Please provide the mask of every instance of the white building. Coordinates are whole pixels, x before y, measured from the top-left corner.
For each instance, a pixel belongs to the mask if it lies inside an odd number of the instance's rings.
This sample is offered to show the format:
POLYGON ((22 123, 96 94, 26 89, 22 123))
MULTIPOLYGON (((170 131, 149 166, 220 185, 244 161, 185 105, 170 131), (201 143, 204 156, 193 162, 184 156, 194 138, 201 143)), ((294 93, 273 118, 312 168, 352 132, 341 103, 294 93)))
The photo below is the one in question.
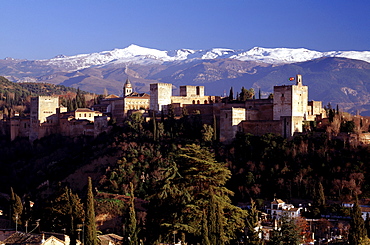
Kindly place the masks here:
POLYGON ((267 208, 267 213, 272 217, 270 218, 279 220, 284 214, 286 214, 291 218, 296 218, 300 216, 301 207, 297 208, 292 204, 287 204, 283 201, 281 199, 277 199, 275 198, 271 203, 269 208, 267 208))

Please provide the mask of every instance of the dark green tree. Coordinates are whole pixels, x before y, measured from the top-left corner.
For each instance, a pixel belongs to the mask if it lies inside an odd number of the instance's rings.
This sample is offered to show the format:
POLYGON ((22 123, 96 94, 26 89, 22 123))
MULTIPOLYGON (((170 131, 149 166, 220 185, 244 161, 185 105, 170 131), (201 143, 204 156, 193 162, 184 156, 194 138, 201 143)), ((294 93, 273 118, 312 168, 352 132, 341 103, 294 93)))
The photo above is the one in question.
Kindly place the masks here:
POLYGON ((84 94, 83 95, 79 88, 78 87, 77 91, 75 101, 76 99, 76 108, 86 108, 86 102, 84 94))
POLYGON ((320 207, 318 208, 323 208, 325 206, 326 202, 324 191, 323 185, 322 185, 321 181, 318 181, 315 188, 314 193, 314 202, 315 206, 320 207))
POLYGON ((355 202, 352 208, 351 213, 351 217, 349 233, 348 238, 350 244, 353 245, 358 245, 367 238, 367 233, 365 227, 364 219, 362 217, 362 213, 358 203, 358 199, 356 195, 356 197, 355 202))
POLYGON ((97 245, 98 243, 95 214, 94 207, 94 197, 92 187, 92 182, 91 177, 88 177, 87 193, 86 212, 86 220, 85 243, 88 245, 97 245))
POLYGON ((78 224, 82 224, 84 221, 84 209, 80 199, 77 194, 72 193, 72 190, 67 187, 59 189, 59 193, 55 199, 51 202, 49 207, 46 208, 48 215, 51 220, 47 220, 52 224, 52 228, 54 231, 61 232, 64 230, 70 236, 71 240, 71 244, 76 244, 77 235, 76 231, 78 228, 78 224))
POLYGON ((139 134, 137 135, 141 135, 143 132, 143 128, 144 118, 142 113, 141 112, 137 112, 135 113, 134 113, 126 120, 125 125, 128 126, 128 127, 130 131, 139 134))
POLYGON ((135 209, 135 205, 134 188, 132 182, 130 182, 130 194, 129 211, 128 230, 129 244, 132 245, 137 245, 138 243, 138 237, 137 222, 135 209))
POLYGON ((244 227, 244 219, 246 215, 245 211, 232 205, 229 196, 234 194, 224 186, 230 175, 230 171, 221 163, 215 161, 214 156, 208 149, 192 144, 194 145, 187 145, 171 154, 172 163, 167 168, 165 174, 165 178, 159 189, 151 199, 151 206, 158 213, 154 220, 160 223, 156 225, 163 228, 162 233, 164 237, 168 236, 175 230, 192 235, 199 239, 193 242, 201 242, 203 236, 205 236, 203 227, 207 222, 207 231, 216 232, 218 239, 226 243, 235 237, 235 233, 244 227), (211 196, 216 204, 216 218, 218 223, 216 228, 210 228, 214 223, 204 220, 203 214, 210 215, 209 211, 211 196))
POLYGON ((246 100, 251 99, 253 98, 254 94, 254 92, 253 88, 249 89, 250 90, 243 88, 245 87, 242 87, 241 92, 239 95, 239 101, 245 102, 246 100))
POLYGON ((214 135, 214 131, 212 126, 207 124, 203 124, 202 135, 202 141, 205 142, 211 142, 213 139, 214 135))
POLYGON ((158 137, 157 123, 154 111, 152 113, 153 131, 153 140, 156 141, 157 141, 158 137))
POLYGON ((214 131, 213 136, 213 141, 215 142, 217 139, 217 122, 215 114, 213 117, 213 133, 214 131))
POLYGON ((229 101, 233 101, 234 100, 233 87, 231 87, 230 90, 228 99, 229 101))
POLYGON ((23 210, 23 205, 20 197, 14 192, 12 186, 11 189, 11 193, 10 197, 11 205, 11 211, 12 215, 11 215, 13 223, 21 224, 21 217, 23 210))
POLYGON ((251 208, 248 210, 247 211, 246 225, 247 233, 247 240, 248 244, 260 244, 261 242, 258 232, 256 232, 255 228, 258 227, 259 223, 258 224, 259 218, 258 216, 259 212, 257 209, 255 201, 252 198, 251 203, 251 208))
POLYGON ((269 244, 276 245, 286 245, 284 244, 293 245, 297 245, 302 244, 301 229, 302 228, 297 225, 297 220, 288 217, 288 214, 283 214, 285 215, 281 216, 279 221, 281 224, 277 230, 276 230, 272 233, 272 237, 269 244))

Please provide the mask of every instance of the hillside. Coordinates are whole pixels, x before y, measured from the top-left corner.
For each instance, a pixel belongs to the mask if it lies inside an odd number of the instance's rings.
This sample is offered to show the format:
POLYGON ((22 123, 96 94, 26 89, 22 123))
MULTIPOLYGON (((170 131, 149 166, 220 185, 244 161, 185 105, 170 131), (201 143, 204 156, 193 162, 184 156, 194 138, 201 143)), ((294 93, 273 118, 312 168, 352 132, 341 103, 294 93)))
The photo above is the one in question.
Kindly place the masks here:
MULTIPOLYGON (((9 93, 13 93, 19 96, 26 96, 30 95, 35 96, 43 96, 60 95, 65 94, 69 92, 76 93, 77 89, 76 88, 68 87, 62 85, 58 85, 45 83, 15 83, 10 81, 4 77, 0 76, 0 93, 4 94, 9 93)), ((88 93, 84 91, 80 91, 83 93, 88 93)))

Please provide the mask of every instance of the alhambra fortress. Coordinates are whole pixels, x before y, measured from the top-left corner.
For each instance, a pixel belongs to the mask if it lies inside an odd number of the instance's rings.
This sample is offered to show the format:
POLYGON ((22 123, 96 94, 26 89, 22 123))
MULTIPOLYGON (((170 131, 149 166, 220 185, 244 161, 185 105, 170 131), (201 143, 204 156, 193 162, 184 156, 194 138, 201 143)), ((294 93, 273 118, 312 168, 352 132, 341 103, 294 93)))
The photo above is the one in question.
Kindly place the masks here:
POLYGON ((150 84, 150 94, 133 92, 132 84, 128 79, 124 85, 122 97, 109 96, 91 108, 80 108, 74 111, 69 111, 64 107, 59 106, 59 97, 44 96, 32 97, 31 103, 30 117, 23 117, 15 116, 10 119, 8 124, 3 123, 3 130, 7 131, 12 141, 18 137, 27 137, 32 141, 48 135, 58 133, 64 136, 74 137, 80 135, 96 136, 103 132, 109 131, 110 127, 108 122, 113 119, 118 125, 123 125, 124 119, 133 113, 140 111, 149 119, 154 112, 159 118, 161 114, 166 115, 170 107, 174 109, 175 115, 179 116, 185 107, 189 114, 196 112, 201 115, 202 123, 212 125, 216 119, 217 134, 221 142, 230 142, 235 136, 238 131, 255 135, 262 135, 266 133, 278 134, 287 138, 298 132, 302 132, 307 129, 307 125, 320 123, 327 116, 320 101, 308 101, 308 87, 303 84, 301 75, 296 75, 295 84, 274 86, 272 95, 267 98, 249 99, 244 102, 228 101, 219 96, 208 96, 204 94, 204 86, 180 86, 180 92, 179 96, 172 95, 172 84, 162 83, 156 83, 150 84))

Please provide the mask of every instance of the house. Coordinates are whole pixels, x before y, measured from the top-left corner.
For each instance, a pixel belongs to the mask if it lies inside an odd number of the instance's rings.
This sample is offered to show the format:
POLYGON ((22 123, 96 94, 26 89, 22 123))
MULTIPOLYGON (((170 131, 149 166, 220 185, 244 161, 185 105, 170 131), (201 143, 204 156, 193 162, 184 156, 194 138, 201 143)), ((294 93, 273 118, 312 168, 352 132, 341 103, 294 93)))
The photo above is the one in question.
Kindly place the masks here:
POLYGON ((119 245, 123 244, 124 238, 115 234, 106 234, 104 235, 99 235, 98 237, 100 241, 101 245, 119 245))
MULTIPOLYGON (((35 244, 40 245, 69 245, 70 243, 70 237, 64 234, 50 233, 37 234, 20 232, 15 232, 3 241, 0 242, 0 245, 17 244, 22 245, 20 244, 29 245, 35 244)), ((77 245, 81 245, 81 243, 78 239, 76 242, 77 245)))
POLYGON ((283 200, 275 198, 270 204, 270 206, 271 207, 267 208, 267 212, 273 220, 274 219, 279 220, 284 214, 288 215, 288 217, 293 218, 297 218, 300 216, 300 212, 302 209, 301 207, 297 208, 292 204, 286 204, 283 200))

